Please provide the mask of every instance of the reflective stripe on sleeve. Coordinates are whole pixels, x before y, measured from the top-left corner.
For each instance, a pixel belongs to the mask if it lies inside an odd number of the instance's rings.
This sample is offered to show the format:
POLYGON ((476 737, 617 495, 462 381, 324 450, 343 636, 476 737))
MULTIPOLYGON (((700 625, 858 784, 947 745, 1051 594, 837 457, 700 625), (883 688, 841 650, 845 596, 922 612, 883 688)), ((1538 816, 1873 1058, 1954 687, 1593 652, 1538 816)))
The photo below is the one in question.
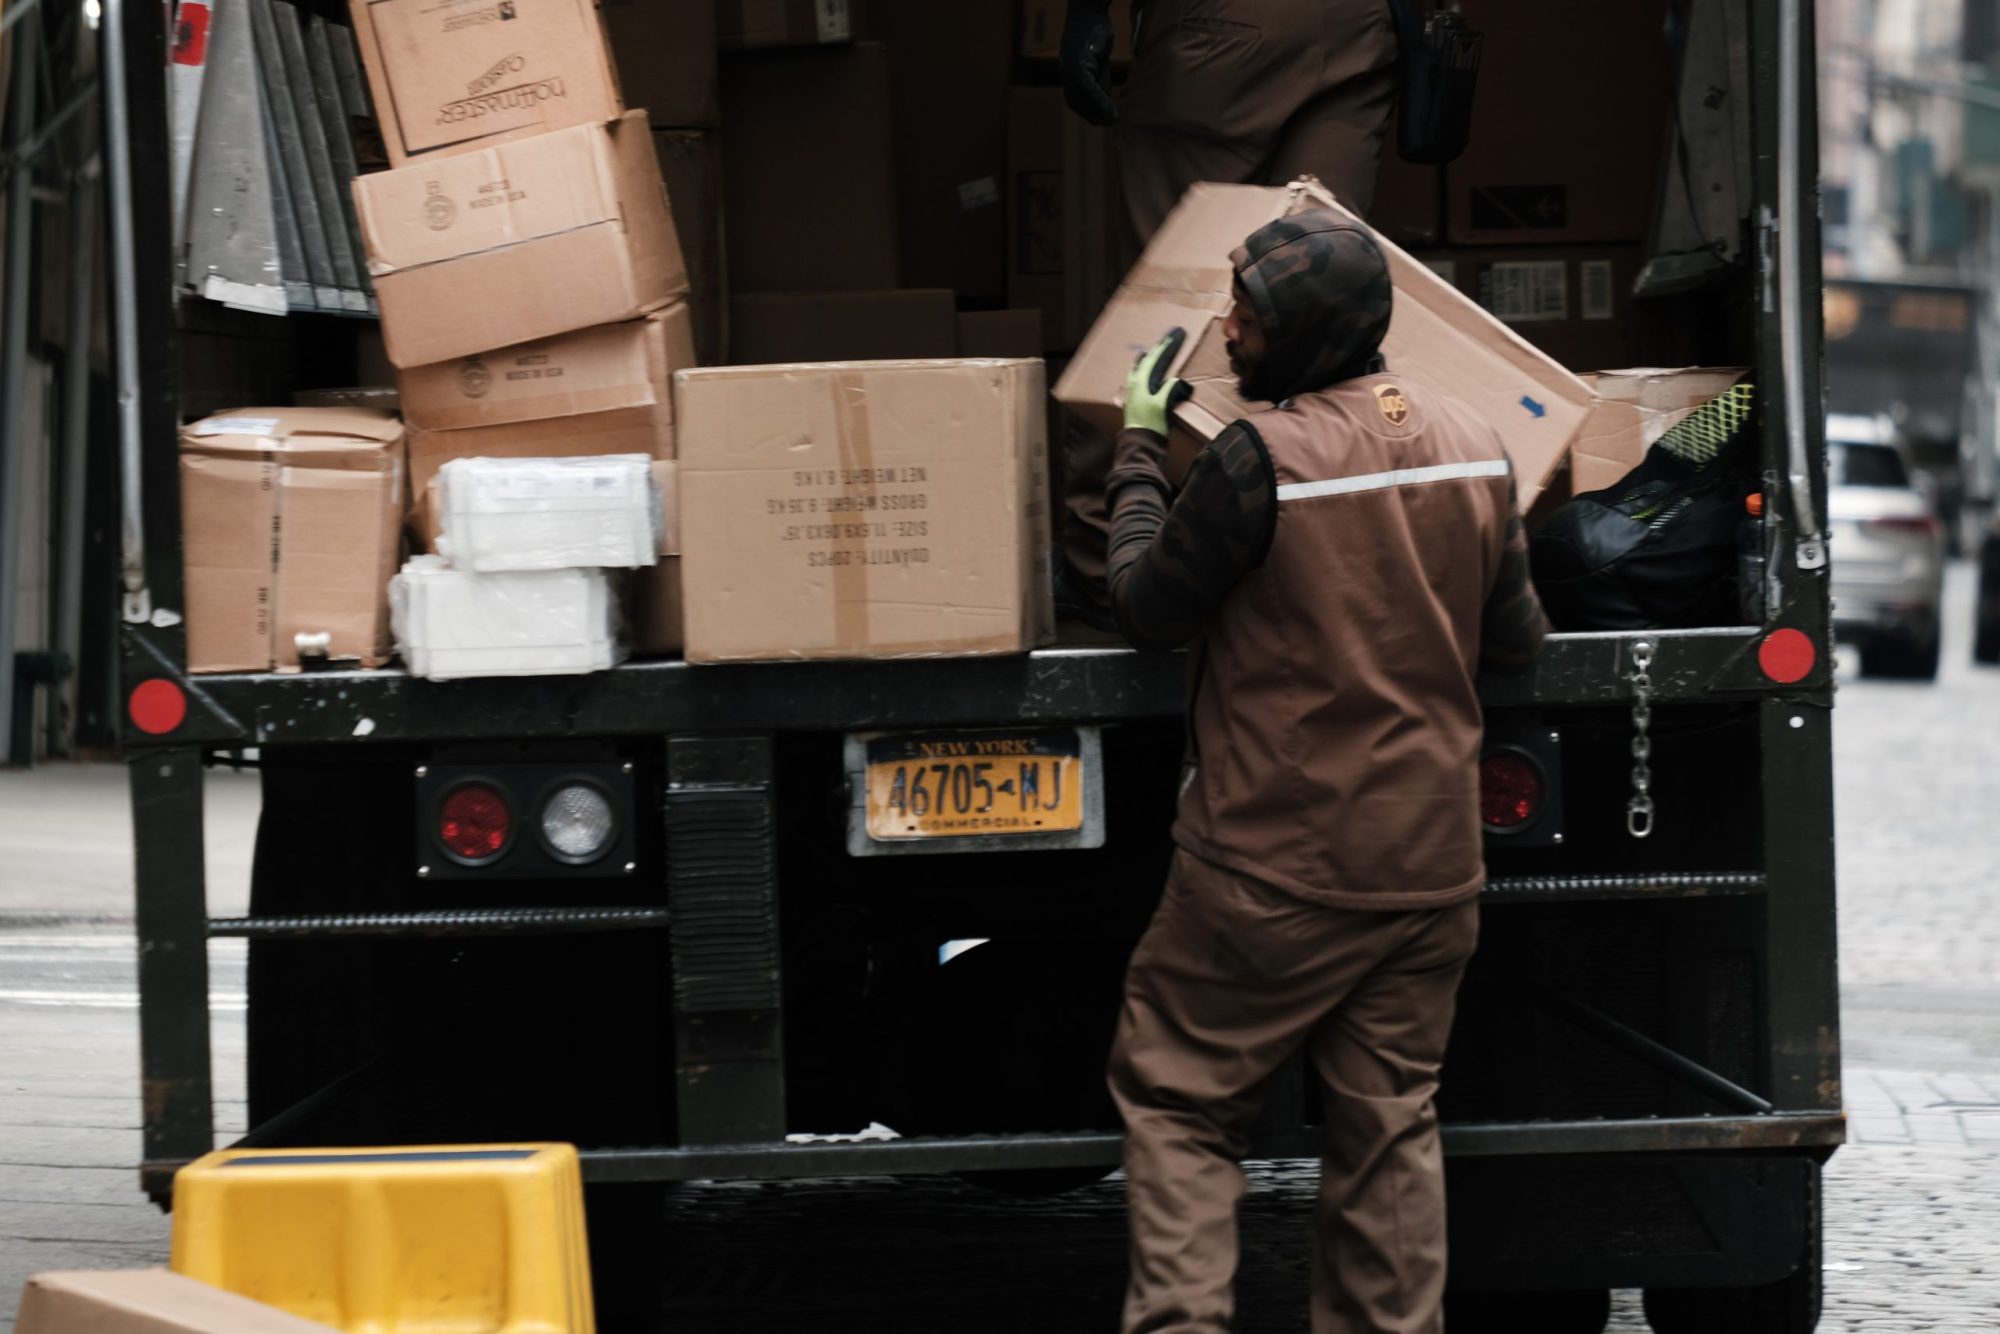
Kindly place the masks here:
POLYGON ((1315 481, 1282 484, 1276 489, 1279 502, 1346 494, 1443 481, 1475 478, 1505 476, 1511 468, 1505 458, 1444 464, 1315 481))

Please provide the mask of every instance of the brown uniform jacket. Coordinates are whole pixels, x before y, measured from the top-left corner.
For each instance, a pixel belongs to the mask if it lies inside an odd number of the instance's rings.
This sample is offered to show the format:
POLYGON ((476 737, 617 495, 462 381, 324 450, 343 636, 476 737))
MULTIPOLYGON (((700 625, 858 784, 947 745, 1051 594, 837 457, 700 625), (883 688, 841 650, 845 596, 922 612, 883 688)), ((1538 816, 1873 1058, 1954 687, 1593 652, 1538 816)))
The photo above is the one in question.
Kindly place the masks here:
POLYGON ((1189 852, 1310 899, 1344 907, 1402 910, 1443 906, 1477 895, 1484 882, 1476 771, 1483 724, 1474 682, 1482 660, 1511 667, 1530 660, 1546 627, 1527 581, 1525 551, 1507 459, 1494 430, 1447 396, 1416 391, 1392 374, 1375 374, 1309 393, 1232 426, 1234 457, 1251 441, 1260 470, 1211 458, 1167 516, 1154 450, 1128 432, 1114 474, 1113 599, 1133 627, 1179 595, 1182 616, 1192 612, 1189 567, 1203 562, 1203 551, 1250 553, 1207 609, 1191 656, 1190 757, 1174 837, 1189 852), (1244 515, 1265 515, 1268 537, 1244 537, 1244 515), (1205 492, 1216 515, 1191 514, 1205 492), (1231 488, 1215 482, 1218 467, 1238 478, 1231 488))

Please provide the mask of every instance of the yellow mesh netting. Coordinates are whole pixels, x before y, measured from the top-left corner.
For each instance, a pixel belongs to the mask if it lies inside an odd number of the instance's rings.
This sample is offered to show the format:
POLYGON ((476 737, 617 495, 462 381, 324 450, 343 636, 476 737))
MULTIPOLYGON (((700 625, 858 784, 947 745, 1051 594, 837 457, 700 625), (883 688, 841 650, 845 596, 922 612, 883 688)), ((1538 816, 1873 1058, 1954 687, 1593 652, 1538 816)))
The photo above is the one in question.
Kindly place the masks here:
POLYGON ((1713 460, 1722 448, 1740 429, 1751 413, 1754 401, 1754 386, 1743 382, 1727 390, 1672 427, 1658 442, 1660 448, 1687 462, 1700 464, 1713 460))

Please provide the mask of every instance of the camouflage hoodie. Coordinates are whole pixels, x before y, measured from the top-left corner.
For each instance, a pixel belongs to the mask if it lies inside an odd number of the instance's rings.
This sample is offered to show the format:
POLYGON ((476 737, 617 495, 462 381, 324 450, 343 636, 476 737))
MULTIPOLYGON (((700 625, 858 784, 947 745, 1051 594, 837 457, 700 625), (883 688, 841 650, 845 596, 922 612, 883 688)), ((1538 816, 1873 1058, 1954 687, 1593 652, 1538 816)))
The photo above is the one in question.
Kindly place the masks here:
POLYGON ((1371 234, 1359 224, 1330 210, 1316 209, 1292 215, 1261 227, 1231 256, 1236 275, 1266 339, 1267 351, 1264 362, 1251 370, 1241 387, 1245 399, 1277 402, 1381 369, 1379 349, 1390 322, 1393 294, 1385 258, 1371 234))

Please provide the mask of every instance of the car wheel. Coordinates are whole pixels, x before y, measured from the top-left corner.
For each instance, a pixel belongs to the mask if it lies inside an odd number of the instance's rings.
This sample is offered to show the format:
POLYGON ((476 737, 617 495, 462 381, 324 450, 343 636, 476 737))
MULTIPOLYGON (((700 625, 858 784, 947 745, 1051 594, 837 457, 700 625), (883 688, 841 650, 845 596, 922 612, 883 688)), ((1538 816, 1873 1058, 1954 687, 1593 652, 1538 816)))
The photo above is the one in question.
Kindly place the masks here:
POLYGON ((1935 680, 1940 662, 1940 639, 1934 634, 1926 640, 1914 641, 1896 639, 1880 640, 1864 646, 1861 651, 1861 672, 1863 676, 1907 680, 1935 680))

